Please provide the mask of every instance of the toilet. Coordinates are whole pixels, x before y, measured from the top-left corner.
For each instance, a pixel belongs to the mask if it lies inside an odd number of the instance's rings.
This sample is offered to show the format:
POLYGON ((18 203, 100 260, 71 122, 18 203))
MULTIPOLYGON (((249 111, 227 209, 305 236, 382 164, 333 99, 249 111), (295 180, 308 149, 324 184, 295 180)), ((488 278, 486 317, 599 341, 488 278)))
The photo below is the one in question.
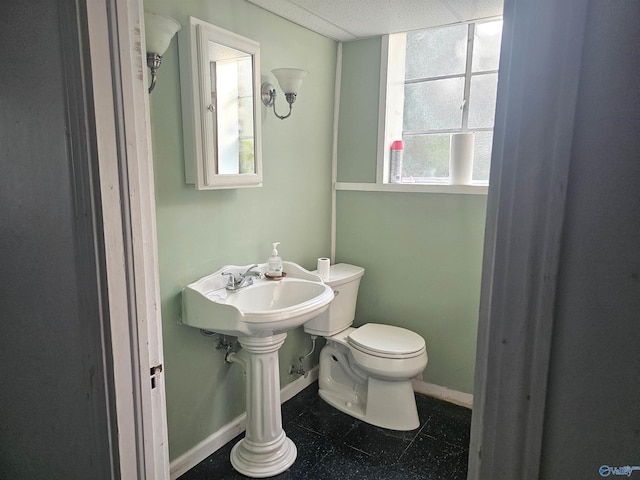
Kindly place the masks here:
POLYGON ((319 378, 319 394, 324 401, 347 414, 373 425, 394 430, 412 430, 420 427, 411 379, 423 371, 427 363, 427 355, 425 341, 420 335, 407 329, 383 324, 369 323, 356 328, 351 326, 354 321, 357 295, 361 278, 365 272, 362 267, 342 263, 331 266, 329 278, 324 282, 334 289, 335 298, 325 312, 304 324, 304 330, 312 335, 325 337, 327 342, 320 353, 319 378))

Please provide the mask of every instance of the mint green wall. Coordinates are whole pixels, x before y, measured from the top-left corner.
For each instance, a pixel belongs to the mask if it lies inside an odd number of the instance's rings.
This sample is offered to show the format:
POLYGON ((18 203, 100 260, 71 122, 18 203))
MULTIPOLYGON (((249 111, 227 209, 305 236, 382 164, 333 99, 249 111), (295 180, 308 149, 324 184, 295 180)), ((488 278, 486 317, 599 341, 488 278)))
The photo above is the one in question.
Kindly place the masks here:
MULTIPOLYGON (((361 265, 366 269, 359 293, 355 323, 378 322, 402 326, 421 334, 426 339, 429 361, 423 376, 426 382, 472 394, 486 200, 486 195, 471 195, 339 191, 337 197, 337 230, 336 261, 361 265)), ((375 38, 344 43, 338 152, 338 181, 353 182, 375 182, 379 77, 381 38, 375 38)))
MULTIPOLYGON (((228 263, 246 264, 266 261, 271 252, 271 242, 280 240, 282 257, 312 269, 318 257, 328 255, 330 250, 330 189, 334 84, 337 43, 282 19, 242 0, 145 0, 145 9, 174 17, 184 25, 190 15, 258 41, 261 46, 261 76, 277 83, 269 71, 279 67, 301 67, 310 72, 302 86, 291 118, 281 121, 262 106, 264 184, 261 188, 209 191, 198 191, 185 183, 177 38, 173 40, 163 59, 156 88, 150 97, 154 160, 159 263, 170 457, 174 460, 244 411, 245 397, 244 379, 239 365, 224 365, 222 353, 215 351, 213 340, 202 336, 197 329, 179 325, 181 288, 228 263)), ((296 379, 286 373, 286 368, 310 347, 309 338, 300 329, 290 333, 280 353, 282 385, 296 379)), ((281 110, 285 111, 284 95, 277 99, 281 110)))
POLYGON ((373 183, 376 179, 377 132, 378 124, 378 105, 380 78, 380 59, 381 37, 343 43, 342 77, 338 145, 338 180, 344 182, 364 182, 373 183))

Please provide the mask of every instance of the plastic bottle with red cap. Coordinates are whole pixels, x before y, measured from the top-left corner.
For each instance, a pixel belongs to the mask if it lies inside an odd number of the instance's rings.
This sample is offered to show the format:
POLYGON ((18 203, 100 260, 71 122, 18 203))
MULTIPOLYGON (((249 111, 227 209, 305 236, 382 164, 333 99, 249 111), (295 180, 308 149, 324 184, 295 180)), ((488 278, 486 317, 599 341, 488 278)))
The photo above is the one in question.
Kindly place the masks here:
POLYGON ((402 173, 403 151, 403 143, 401 140, 397 140, 392 143, 391 148, 391 155, 390 178, 390 183, 402 183, 402 173))

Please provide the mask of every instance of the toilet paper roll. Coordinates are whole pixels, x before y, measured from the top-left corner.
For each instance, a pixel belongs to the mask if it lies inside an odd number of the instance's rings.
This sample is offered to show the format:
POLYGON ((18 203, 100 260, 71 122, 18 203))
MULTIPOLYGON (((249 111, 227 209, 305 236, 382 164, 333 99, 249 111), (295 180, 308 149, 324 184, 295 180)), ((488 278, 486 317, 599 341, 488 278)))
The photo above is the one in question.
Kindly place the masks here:
POLYGON ((329 279, 330 275, 330 259, 328 258, 318 258, 317 263, 317 267, 318 275, 325 281, 329 279))
POLYGON ((457 185, 471 185, 474 150, 474 133, 469 132, 465 133, 451 134, 449 172, 450 184, 457 185))

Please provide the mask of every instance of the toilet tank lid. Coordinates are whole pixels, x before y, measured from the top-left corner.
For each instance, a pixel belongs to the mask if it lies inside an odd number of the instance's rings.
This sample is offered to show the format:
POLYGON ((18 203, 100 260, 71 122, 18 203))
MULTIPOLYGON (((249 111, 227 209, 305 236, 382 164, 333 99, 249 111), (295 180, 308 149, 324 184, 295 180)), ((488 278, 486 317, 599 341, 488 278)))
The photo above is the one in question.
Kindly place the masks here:
POLYGON ((325 283, 330 286, 336 286, 361 277, 364 273, 364 268, 357 266, 344 263, 339 263, 330 266, 330 275, 328 280, 325 280, 325 283))
POLYGON ((416 353, 425 348, 425 342, 422 336, 412 331, 399 327, 388 325, 369 323, 355 329, 348 335, 348 342, 356 347, 361 347, 375 354, 409 354, 416 353))

